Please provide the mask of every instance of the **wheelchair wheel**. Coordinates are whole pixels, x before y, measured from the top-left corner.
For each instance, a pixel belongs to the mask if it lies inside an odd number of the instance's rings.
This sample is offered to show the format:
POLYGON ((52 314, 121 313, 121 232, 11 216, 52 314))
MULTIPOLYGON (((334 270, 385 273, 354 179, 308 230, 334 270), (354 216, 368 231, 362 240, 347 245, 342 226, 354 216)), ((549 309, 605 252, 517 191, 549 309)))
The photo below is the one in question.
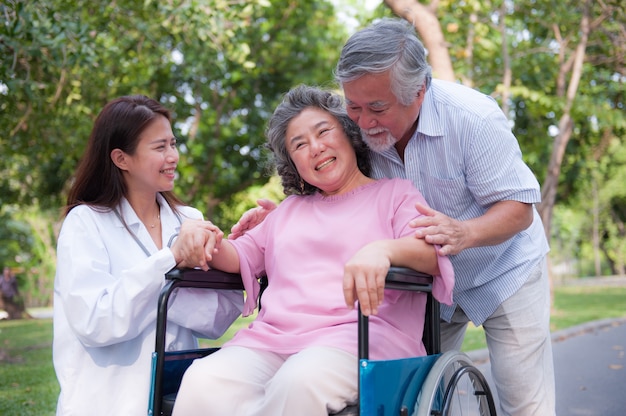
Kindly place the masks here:
POLYGON ((482 416, 496 416, 496 411, 493 396, 486 380, 480 371, 475 367, 470 359, 466 354, 454 350, 443 354, 434 364, 423 384, 417 400, 415 416, 467 416, 471 415, 482 416))

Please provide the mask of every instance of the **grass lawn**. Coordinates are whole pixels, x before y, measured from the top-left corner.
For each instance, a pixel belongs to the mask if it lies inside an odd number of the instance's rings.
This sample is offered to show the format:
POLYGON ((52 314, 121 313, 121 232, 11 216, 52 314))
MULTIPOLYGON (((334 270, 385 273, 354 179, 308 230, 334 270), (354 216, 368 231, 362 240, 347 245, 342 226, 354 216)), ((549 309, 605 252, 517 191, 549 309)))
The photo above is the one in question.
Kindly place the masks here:
MULTIPOLYGON (((56 401, 59 389, 52 365, 51 345, 52 341, 52 319, 32 319, 30 320, 0 321, 0 415, 15 416, 51 416, 55 414, 56 401)), ((626 316, 626 287, 565 286, 556 288, 554 292, 554 305, 552 315, 552 330, 556 331, 595 320, 626 316)), ((469 326, 462 350, 467 351, 485 348, 484 335, 481 328, 469 326)), ((240 318, 223 337, 216 341, 202 340, 202 346, 219 345, 225 340, 230 338, 237 329, 248 324, 252 318, 240 318)))
MULTIPOLYGON (((588 322, 609 318, 626 317, 626 287, 576 286, 561 286, 554 289, 554 302, 551 314, 551 330, 554 332, 588 322)), ((486 348, 486 344, 482 327, 476 327, 469 324, 461 351, 469 351, 486 348)))
POLYGON ((59 390, 52 364, 52 319, 37 320, 36 319, 5 321, 0 322, 0 415, 13 416, 46 416, 55 414, 56 402, 59 390))

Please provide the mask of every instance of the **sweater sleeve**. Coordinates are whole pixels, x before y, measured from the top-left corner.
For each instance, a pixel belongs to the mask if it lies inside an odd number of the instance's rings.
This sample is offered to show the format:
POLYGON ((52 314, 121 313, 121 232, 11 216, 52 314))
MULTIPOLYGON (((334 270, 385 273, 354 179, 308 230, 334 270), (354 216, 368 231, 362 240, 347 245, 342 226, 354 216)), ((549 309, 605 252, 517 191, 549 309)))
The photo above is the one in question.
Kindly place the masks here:
MULTIPOLYGON (((399 196, 399 203, 394 216, 394 226, 397 238, 413 234, 416 230, 408 225, 411 220, 420 216, 419 212, 415 209, 415 202, 428 206, 428 204, 423 196, 413 185, 409 180, 396 180, 397 184, 397 188, 394 193, 399 196)), ((453 292, 455 280, 453 267, 450 259, 446 256, 438 256, 437 257, 440 274, 433 277, 433 296, 439 301, 450 306, 453 302, 453 292)), ((435 245, 437 249, 440 247, 435 245)))

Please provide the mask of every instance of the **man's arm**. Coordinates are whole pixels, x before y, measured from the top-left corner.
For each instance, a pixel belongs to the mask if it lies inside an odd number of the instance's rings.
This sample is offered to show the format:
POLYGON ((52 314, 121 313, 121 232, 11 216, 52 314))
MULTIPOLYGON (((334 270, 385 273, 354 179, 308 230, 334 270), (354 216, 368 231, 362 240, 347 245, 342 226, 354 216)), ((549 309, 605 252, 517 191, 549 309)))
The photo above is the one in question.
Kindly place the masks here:
POLYGON ((430 208, 420 204, 416 205, 418 212, 423 215, 410 222, 412 228, 422 227, 415 231, 415 236, 426 241, 427 243, 440 245, 439 255, 454 255, 468 248, 495 245, 502 243, 530 226, 533 220, 533 205, 521 202, 507 200, 497 202, 480 217, 464 221, 458 221, 430 208))
POLYGON ((231 233, 227 238, 233 240, 243 235, 247 231, 253 228, 257 225, 261 223, 270 212, 278 206, 275 203, 266 199, 260 199, 256 201, 259 206, 251 209, 245 212, 240 219, 231 229, 231 233))

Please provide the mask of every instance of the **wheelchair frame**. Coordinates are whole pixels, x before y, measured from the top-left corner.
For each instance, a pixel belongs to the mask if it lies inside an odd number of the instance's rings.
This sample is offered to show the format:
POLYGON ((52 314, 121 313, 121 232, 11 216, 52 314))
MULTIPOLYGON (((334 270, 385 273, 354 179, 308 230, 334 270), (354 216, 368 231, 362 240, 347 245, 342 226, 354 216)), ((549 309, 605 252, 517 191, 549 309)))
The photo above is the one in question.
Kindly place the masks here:
MULTIPOLYGON (((477 402, 479 415, 496 415, 494 400, 486 379, 465 354, 454 351, 441 354, 439 315, 439 303, 432 295, 432 276, 404 268, 391 267, 386 278, 386 288, 391 289, 423 292, 427 294, 427 303, 424 323, 423 340, 428 356, 399 360, 369 361, 369 333, 368 318, 358 310, 359 405, 348 406, 333 416, 415 415, 419 416, 468 414, 463 411, 459 413, 452 409, 459 404, 461 396, 468 396, 467 390, 473 390, 474 399, 464 405, 476 408, 477 402), (365 387, 374 392, 389 387, 371 384, 366 372, 401 371, 407 378, 407 368, 411 368, 408 375, 409 379, 404 384, 406 391, 393 398, 393 405, 373 403, 372 394, 362 394, 365 387), (393 413, 387 413, 390 407, 393 413)), ((174 400, 185 370, 193 360, 208 355, 219 348, 211 348, 166 352, 165 347, 168 299, 176 288, 199 288, 233 290, 244 290, 240 275, 214 270, 205 271, 194 269, 174 269, 166 274, 167 283, 160 292, 158 306, 155 351, 152 358, 152 384, 148 416, 170 416, 174 400)))

